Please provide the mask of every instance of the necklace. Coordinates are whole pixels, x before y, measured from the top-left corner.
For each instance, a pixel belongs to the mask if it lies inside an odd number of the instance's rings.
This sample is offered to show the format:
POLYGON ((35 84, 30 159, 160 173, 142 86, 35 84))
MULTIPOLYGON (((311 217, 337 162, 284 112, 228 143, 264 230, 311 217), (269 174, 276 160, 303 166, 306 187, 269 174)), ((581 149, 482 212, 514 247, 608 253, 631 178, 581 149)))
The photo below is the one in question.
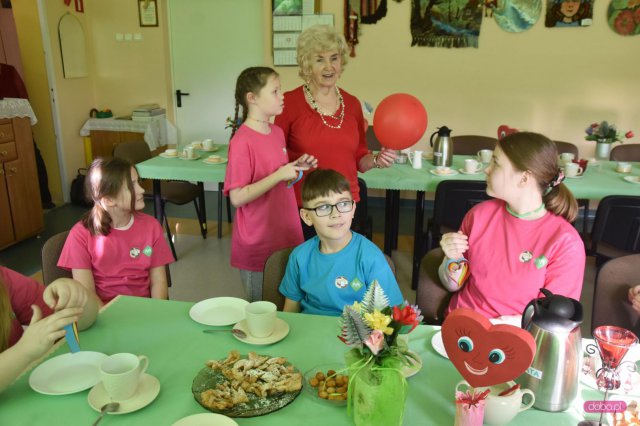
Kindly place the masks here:
POLYGON ((330 128, 335 129, 340 129, 343 123, 345 112, 345 107, 342 95, 338 87, 335 86, 336 93, 338 98, 339 104, 338 110, 333 114, 327 114, 321 111, 319 106, 313 96, 308 84, 303 85, 303 89, 305 97, 308 102, 312 107, 319 115, 324 125, 330 128), (335 120, 339 120, 339 123, 335 126, 328 123, 325 119, 325 117, 329 117, 335 120))
POLYGON ((546 206, 543 202, 539 207, 532 211, 521 214, 519 214, 515 212, 510 208, 508 204, 505 204, 508 213, 517 218, 526 218, 534 215, 540 212, 545 209, 546 206))
POLYGON ((266 124, 270 124, 270 122, 266 120, 262 120, 251 117, 246 117, 249 119, 257 122, 266 124))

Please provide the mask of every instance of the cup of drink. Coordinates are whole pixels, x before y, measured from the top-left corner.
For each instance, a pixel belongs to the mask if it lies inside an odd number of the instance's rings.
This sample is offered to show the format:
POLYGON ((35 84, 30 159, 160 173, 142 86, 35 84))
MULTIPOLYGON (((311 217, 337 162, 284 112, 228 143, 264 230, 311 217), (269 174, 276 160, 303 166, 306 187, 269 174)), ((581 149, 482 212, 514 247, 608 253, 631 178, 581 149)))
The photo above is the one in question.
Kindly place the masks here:
POLYGON ((141 376, 146 370, 148 366, 148 358, 143 355, 137 355, 129 353, 118 353, 108 357, 100 364, 100 373, 103 385, 110 398, 114 401, 122 401, 131 398, 137 391, 141 376))
POLYGON ((477 156, 479 161, 483 163, 490 163, 493 155, 493 150, 487 149, 483 149, 479 151, 478 150, 477 156))
POLYGON ((572 153, 561 153, 560 156, 560 161, 563 163, 568 163, 573 161, 575 157, 576 156, 572 153))
POLYGON ((184 149, 184 154, 183 154, 185 158, 190 159, 195 158, 195 151, 193 147, 191 146, 189 146, 184 149))
POLYGON ((579 166, 579 164, 571 162, 567 162, 569 163, 565 163, 564 170, 565 175, 570 178, 580 176, 583 172, 583 168, 579 166))
POLYGON ((202 142, 202 146, 204 150, 210 150, 213 148, 214 144, 212 139, 204 139, 202 142))
POLYGON ((482 170, 483 165, 475 159, 465 159, 464 164, 464 169, 466 173, 476 173, 482 170))
POLYGON ((618 162, 616 166, 616 171, 620 173, 630 173, 631 171, 632 166, 631 163, 627 162, 618 162))
POLYGON ((245 319, 248 331, 251 336, 259 338, 269 337, 274 332, 277 317, 276 314, 277 308, 274 303, 266 301, 256 301, 245 306, 245 319))

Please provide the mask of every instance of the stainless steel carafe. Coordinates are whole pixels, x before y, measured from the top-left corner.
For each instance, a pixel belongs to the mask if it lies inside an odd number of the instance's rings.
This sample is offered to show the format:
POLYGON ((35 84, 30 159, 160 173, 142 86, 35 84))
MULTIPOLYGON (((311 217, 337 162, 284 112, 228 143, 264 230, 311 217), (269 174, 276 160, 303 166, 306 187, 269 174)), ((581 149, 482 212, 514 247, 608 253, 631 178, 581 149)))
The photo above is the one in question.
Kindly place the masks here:
POLYGON ((581 336, 580 327, 583 317, 582 306, 579 301, 559 295, 555 295, 546 289, 539 289, 545 296, 533 300, 527 305, 524 311, 522 321, 522 328, 530 332, 534 338, 537 350, 532 363, 525 373, 516 380, 522 387, 531 389, 535 395, 534 407, 546 411, 554 412, 567 410, 577 396, 581 353, 581 336))
POLYGON ((436 166, 444 166, 449 167, 452 165, 453 149, 453 143, 450 134, 452 130, 445 126, 437 128, 439 129, 430 136, 430 144, 433 149, 433 164, 436 166), (437 135, 435 142, 433 137, 437 135))

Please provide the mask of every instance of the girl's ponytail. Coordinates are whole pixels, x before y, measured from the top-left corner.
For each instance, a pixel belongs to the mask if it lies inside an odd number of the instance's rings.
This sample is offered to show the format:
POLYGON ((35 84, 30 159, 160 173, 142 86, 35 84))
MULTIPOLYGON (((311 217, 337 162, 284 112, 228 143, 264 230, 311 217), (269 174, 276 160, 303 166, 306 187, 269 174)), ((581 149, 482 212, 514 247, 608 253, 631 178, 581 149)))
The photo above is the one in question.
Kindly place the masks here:
POLYGON ((578 205, 576 199, 564 183, 560 183, 555 186, 545 195, 543 195, 543 201, 547 210, 558 216, 564 217, 567 221, 572 222, 575 220, 578 210, 578 205))
POLYGON ((235 113, 233 121, 231 137, 232 139, 234 135, 235 134, 239 127, 238 121, 239 105, 238 101, 236 101, 235 106, 235 113))

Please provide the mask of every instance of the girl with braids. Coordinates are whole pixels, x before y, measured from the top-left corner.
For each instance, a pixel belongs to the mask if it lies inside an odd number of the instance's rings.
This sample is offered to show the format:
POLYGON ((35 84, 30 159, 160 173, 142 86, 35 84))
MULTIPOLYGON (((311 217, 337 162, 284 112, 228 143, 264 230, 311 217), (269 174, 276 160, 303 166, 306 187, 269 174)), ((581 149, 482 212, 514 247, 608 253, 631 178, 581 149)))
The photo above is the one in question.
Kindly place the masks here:
POLYGON ((283 131, 269 122, 271 118, 281 113, 283 108, 283 96, 278 75, 273 69, 265 67, 253 67, 243 70, 237 80, 235 95, 235 116, 234 123, 238 123, 239 106, 242 106, 242 124, 234 127, 230 143, 224 190, 237 210, 233 225, 231 255, 231 265, 239 269, 248 301, 262 300, 262 274, 265 262, 272 253, 283 248, 296 246, 302 242, 302 232, 294 192, 290 187, 292 182, 300 178, 303 172, 318 164, 313 156, 303 154, 293 162, 289 162, 283 131))
POLYGON ((541 134, 521 132, 506 136, 498 142, 491 163, 487 168, 487 193, 496 199, 477 204, 467 213, 458 232, 443 235, 440 244, 445 256, 439 275, 444 286, 455 293, 450 301, 448 312, 459 307, 468 307, 490 318, 502 316, 520 315, 528 303, 537 296, 540 288, 579 300, 582 286, 585 262, 585 249, 578 233, 571 224, 577 214, 577 202, 569 190, 562 182, 564 175, 557 165, 558 152, 554 143, 541 134), (465 270, 463 258, 468 261, 468 276, 465 280, 465 270))
POLYGON ((144 189, 139 185, 137 169, 127 161, 119 158, 106 159, 98 158, 91 164, 87 174, 85 191, 93 198, 94 206, 70 231, 58 262, 59 267, 71 270, 74 278, 78 281, 92 294, 97 294, 102 303, 106 303, 118 295, 126 295, 167 299, 168 293, 165 266, 174 260, 164 236, 161 225, 155 218, 141 212, 144 207, 144 189))
POLYGON ((96 297, 91 295, 76 281, 66 278, 57 279, 46 287, 32 279, 4 267, 0 267, 0 392, 10 384, 33 362, 45 354, 59 338, 63 337, 65 333, 62 327, 77 321, 80 331, 92 325, 96 318, 98 302, 96 297), (28 326, 24 331, 22 326, 28 326))

